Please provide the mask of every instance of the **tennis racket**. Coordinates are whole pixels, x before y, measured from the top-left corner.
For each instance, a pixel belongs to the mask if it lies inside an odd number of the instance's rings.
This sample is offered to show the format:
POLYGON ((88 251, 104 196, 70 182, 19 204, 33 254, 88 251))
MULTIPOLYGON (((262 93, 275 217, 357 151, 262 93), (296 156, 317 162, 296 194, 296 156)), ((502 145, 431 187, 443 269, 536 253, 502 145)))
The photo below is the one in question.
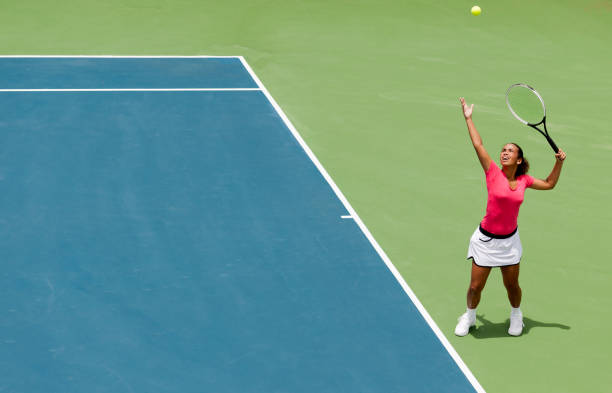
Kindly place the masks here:
POLYGON ((559 150, 549 134, 546 125, 546 110, 544 102, 540 94, 534 88, 522 83, 518 83, 510 86, 506 93, 506 102, 512 114, 521 122, 535 129, 545 137, 554 151, 558 154, 559 150), (542 125, 544 130, 537 127, 542 125))

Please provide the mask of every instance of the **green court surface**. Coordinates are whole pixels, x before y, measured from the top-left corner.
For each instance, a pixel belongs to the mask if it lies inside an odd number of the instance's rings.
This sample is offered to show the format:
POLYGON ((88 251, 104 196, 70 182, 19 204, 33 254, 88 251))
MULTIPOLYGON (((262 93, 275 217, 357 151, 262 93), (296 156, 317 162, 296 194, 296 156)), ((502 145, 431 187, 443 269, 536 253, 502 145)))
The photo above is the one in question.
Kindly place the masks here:
POLYGON ((612 59, 612 1, 482 1, 482 16, 470 15, 471 1, 224 1, 114 0, 84 1, 3 3, 0 19, 0 55, 242 55, 247 59, 473 373, 488 392, 605 392, 612 386, 609 357, 612 299, 608 287, 612 272, 609 242, 612 141, 610 100, 612 59), (531 175, 546 178, 555 160, 545 138, 512 118, 504 103, 505 89, 514 82, 524 82, 536 87, 546 100, 550 135, 568 155, 558 187, 552 191, 527 191, 519 222, 524 251, 521 278, 526 329, 519 339, 506 335, 509 307, 498 271, 492 273, 479 308, 477 329, 462 339, 452 335, 457 317, 464 311, 470 264, 465 260, 468 239, 484 213, 486 197, 484 177, 469 140, 457 98, 463 96, 474 105, 474 120, 492 157, 497 161, 499 148, 506 142, 519 142, 531 162, 531 175))

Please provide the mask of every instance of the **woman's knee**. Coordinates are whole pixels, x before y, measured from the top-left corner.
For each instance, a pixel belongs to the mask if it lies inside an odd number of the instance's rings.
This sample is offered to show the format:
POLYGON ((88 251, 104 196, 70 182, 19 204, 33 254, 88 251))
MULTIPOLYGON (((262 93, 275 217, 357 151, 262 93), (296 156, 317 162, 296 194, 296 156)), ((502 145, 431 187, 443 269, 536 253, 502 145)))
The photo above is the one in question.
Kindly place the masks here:
POLYGON ((481 292, 484 288, 485 284, 484 282, 471 282, 469 287, 468 291, 473 294, 477 294, 481 292))
POLYGON ((520 286, 518 282, 519 281, 508 281, 504 280, 504 284, 508 292, 517 292, 521 290, 520 286))

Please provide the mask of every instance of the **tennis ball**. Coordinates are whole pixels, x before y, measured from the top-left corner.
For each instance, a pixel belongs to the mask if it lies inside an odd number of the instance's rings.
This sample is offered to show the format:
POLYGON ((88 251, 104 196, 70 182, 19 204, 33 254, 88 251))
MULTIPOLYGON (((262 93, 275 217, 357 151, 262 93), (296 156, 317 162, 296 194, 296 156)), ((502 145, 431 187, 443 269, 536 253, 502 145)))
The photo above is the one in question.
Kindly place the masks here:
POLYGON ((476 5, 472 7, 471 10, 472 15, 477 16, 481 14, 481 8, 478 6, 476 5))

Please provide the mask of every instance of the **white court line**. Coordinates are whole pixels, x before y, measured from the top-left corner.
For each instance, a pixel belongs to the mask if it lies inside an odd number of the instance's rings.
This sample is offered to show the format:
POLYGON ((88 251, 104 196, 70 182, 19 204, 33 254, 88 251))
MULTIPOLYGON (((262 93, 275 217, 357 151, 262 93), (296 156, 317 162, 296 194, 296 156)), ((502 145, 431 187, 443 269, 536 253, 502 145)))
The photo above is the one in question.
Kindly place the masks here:
POLYGON ((92 88, 90 89, 0 89, 0 92, 119 92, 148 91, 260 91, 260 88, 134 88, 98 89, 92 88))
POLYGON ((143 58, 168 58, 166 59, 175 58, 205 58, 203 59, 212 58, 218 58, 222 59, 227 58, 231 58, 240 59, 240 56, 214 56, 208 55, 182 56, 160 55, 139 55, 141 56, 128 55, 124 56, 120 55, 0 55, 0 58, 132 58, 136 59, 143 58))
MULTIPOLYGON (((259 91, 259 88, 160 88, 156 89, 134 88, 128 88, 124 89, 0 89, 0 92, 87 92, 136 91, 259 91)), ((157 58, 166 59, 215 59, 213 58, 225 59, 229 58, 240 59, 240 56, 213 56, 207 55, 185 56, 150 55, 136 56, 106 55, 0 55, 0 58, 94 58, 116 58, 139 59, 153 59, 157 58)))
POLYGON ((344 215, 340 217, 343 219, 350 219, 354 218, 350 215, 344 215))
POLYGON ((400 274, 389 258, 376 241, 365 225, 343 194, 300 135, 297 130, 253 71, 242 55, 240 58, 244 66, 248 71, 261 89, 291 132, 320 172, 334 191, 345 207, 372 245, 414 304, 460 369, 478 393, 486 393, 484 389, 480 384, 429 314, 400 274))

